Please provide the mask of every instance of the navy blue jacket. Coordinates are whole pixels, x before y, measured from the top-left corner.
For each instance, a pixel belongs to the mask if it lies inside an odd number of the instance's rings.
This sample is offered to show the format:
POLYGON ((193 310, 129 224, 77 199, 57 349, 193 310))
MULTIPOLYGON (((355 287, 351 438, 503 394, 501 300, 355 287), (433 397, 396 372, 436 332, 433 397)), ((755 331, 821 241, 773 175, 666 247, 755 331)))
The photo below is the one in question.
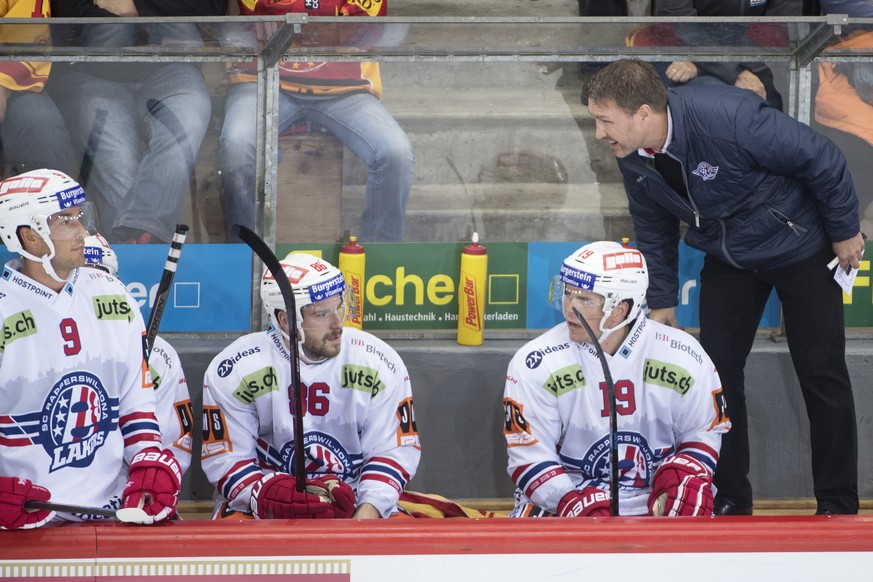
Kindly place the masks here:
POLYGON ((771 107, 751 91, 714 84, 689 85, 667 91, 674 132, 667 153, 682 163, 689 199, 674 191, 654 168, 653 160, 634 153, 619 161, 639 247, 647 259, 650 281, 648 300, 650 309, 677 306, 678 292, 678 243, 680 236, 680 220, 689 225, 684 239, 687 244, 739 268, 762 270, 786 267, 812 255, 830 242, 850 239, 860 231, 858 201, 843 155, 832 142, 791 117, 771 107))

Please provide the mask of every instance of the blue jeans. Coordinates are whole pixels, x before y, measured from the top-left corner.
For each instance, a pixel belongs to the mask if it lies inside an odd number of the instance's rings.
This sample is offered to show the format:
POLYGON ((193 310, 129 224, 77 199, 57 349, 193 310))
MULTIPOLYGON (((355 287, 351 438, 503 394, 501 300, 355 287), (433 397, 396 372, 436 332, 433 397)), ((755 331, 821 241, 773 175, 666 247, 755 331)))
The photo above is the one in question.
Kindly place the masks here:
MULTIPOLYGON (((367 92, 322 99, 302 99, 283 91, 280 95, 278 117, 279 133, 301 120, 312 121, 333 134, 367 166, 368 173, 359 240, 386 242, 403 240, 405 212, 412 183, 414 159, 411 145, 405 133, 376 97, 367 92)), ((253 83, 242 83, 231 86, 227 93, 224 125, 221 133, 219 154, 224 176, 223 196, 228 239, 235 240, 230 227, 238 223, 254 229, 256 132, 255 119, 257 86, 253 83)))
POLYGON ((127 229, 146 230, 165 242, 171 240, 189 190, 190 179, 211 114, 211 102, 207 86, 198 68, 189 64, 169 64, 148 70, 149 75, 137 82, 120 82, 75 72, 64 75, 53 87, 71 135, 71 140, 82 161, 81 178, 88 197, 96 202, 101 232, 112 242, 125 242, 127 229))
POLYGON ((53 101, 46 92, 15 91, 11 94, 7 102, 6 119, 0 126, 0 139, 3 145, 3 158, 6 163, 14 166, 17 172, 46 168, 59 170, 75 177, 71 167, 68 134, 61 114, 53 101))

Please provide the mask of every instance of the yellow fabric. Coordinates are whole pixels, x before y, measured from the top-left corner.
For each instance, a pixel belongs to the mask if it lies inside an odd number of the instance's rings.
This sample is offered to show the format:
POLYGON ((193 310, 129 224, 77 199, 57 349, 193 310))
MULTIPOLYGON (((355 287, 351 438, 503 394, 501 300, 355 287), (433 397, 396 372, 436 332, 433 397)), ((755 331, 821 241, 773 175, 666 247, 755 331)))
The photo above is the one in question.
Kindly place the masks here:
POLYGON ((482 510, 466 507, 440 495, 406 491, 400 495, 399 506, 414 517, 423 518, 503 518, 508 517, 508 513, 482 510))
MULTIPOLYGON (((32 62, 0 61, 0 86, 15 91, 29 90, 34 91, 41 91, 48 77, 51 66, 50 62, 32 62)), ((7 18, 46 18, 50 16, 49 0, 0 0, 0 17, 7 18)), ((47 26, 41 25, 0 26, 0 38, 4 44, 44 44, 49 42, 49 30, 47 26)))

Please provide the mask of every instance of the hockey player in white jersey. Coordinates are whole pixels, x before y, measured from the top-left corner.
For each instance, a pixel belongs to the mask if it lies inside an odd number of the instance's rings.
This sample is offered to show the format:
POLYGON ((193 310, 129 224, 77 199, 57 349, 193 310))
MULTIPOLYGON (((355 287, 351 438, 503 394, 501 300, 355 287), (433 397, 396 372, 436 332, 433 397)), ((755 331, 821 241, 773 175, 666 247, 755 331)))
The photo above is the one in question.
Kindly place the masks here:
POLYGON ((505 433, 508 449, 508 472, 517 487, 513 517, 534 516, 593 517, 610 515, 610 421, 605 375, 590 337, 573 310, 579 311, 600 342, 614 382, 617 419, 619 515, 712 515, 712 477, 718 458, 722 433, 730 428, 716 368, 694 338, 682 331, 648 320, 642 310, 649 281, 644 258, 636 249, 613 242, 596 242, 581 247, 566 259, 553 282, 550 303, 564 315, 565 321, 523 346, 509 363, 504 393, 505 433))
POLYGON ((0 529, 33 528, 52 521, 76 521, 106 518, 85 513, 70 514, 24 508, 29 499, 108 509, 140 507, 156 522, 174 514, 182 471, 172 453, 162 449, 150 376, 143 355, 144 323, 132 298, 117 280, 92 269, 84 269, 85 203, 83 187, 61 172, 37 169, 0 182, 0 237, 8 249, 22 256, 5 264, 0 277, 0 320, 3 332, 0 348, 0 529))
MULTIPOLYGON (((162 437, 162 447, 171 450, 178 461, 183 475, 191 464, 192 444, 193 410, 186 379, 179 356, 173 347, 160 336, 155 336, 149 360, 149 368, 156 398, 156 414, 162 437)), ((117 255, 102 235, 94 234, 85 238, 84 256, 86 265, 102 270, 117 279, 119 266, 117 255)))
POLYGON ((243 336, 220 353, 206 370, 204 382, 204 436, 200 462, 208 478, 215 485, 221 502, 214 518, 228 511, 251 513, 258 518, 388 517, 397 512, 397 500, 418 467, 420 451, 408 371, 395 350, 371 334, 343 325, 345 310, 353 306, 341 272, 327 261, 307 254, 291 253, 281 263, 293 289, 297 308, 297 330, 290 330, 283 300, 275 279, 265 270, 260 294, 271 323, 269 330, 243 336), (299 344, 306 475, 294 475, 294 438, 290 384, 291 367, 289 344, 295 333, 299 344), (330 490, 332 498, 296 491, 296 478, 330 490))

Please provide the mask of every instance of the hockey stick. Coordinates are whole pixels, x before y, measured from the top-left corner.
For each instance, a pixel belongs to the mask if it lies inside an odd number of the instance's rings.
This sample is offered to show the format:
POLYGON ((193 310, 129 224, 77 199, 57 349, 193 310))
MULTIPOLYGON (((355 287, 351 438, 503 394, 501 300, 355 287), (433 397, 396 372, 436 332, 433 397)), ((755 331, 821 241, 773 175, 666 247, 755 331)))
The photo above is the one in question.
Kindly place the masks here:
POLYGON ((144 524, 153 524, 155 519, 140 508, 124 508, 117 510, 73 505, 35 500, 32 499, 25 501, 25 509, 43 510, 110 517, 115 517, 120 521, 125 523, 144 524))
POLYGON ((146 336, 145 340, 146 350, 146 362, 150 356, 154 342, 166 304, 181 253, 189 228, 186 224, 177 224, 156 294, 155 302, 150 314, 146 330, 146 336))
POLYGON ((291 366, 291 381, 294 412, 294 443, 296 488, 298 492, 304 492, 306 484, 306 472, 303 419, 303 407, 300 392, 299 349, 296 336, 297 332, 297 325, 296 304, 292 288, 287 276, 279 261, 273 252, 258 235, 243 225, 235 224, 232 229, 239 237, 262 261, 276 281, 282 295, 285 304, 286 318, 288 322, 291 366))
POLYGON ((610 516, 619 516, 618 489, 618 462, 617 423, 615 388, 608 363, 605 357, 602 347, 593 332, 590 326, 579 311, 573 306, 573 312, 582 324, 594 344, 595 350, 603 370, 607 389, 607 396, 609 409, 610 453, 610 516))

